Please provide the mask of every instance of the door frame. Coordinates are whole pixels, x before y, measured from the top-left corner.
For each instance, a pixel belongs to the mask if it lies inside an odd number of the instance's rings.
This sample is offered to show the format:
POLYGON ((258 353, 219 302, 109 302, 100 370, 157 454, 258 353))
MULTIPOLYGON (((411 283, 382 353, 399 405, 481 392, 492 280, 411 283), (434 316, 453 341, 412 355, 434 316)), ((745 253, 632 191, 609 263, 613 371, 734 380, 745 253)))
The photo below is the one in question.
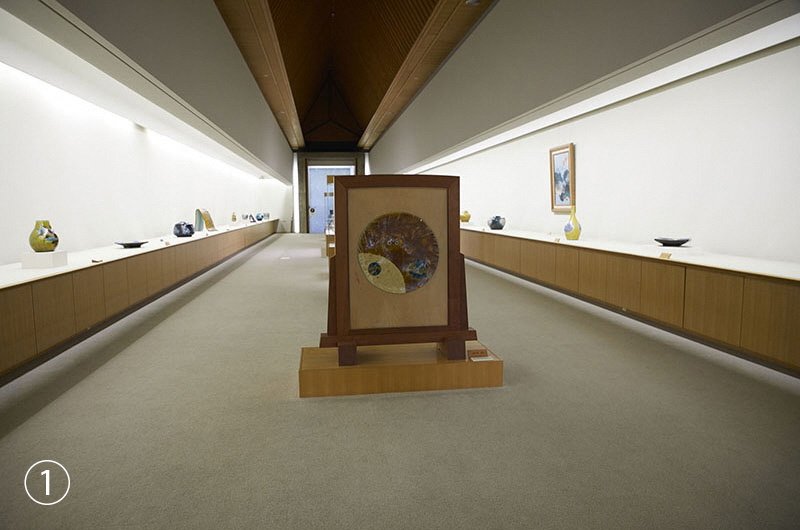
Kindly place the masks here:
POLYGON ((298 152, 298 168, 300 172, 298 183, 299 188, 298 192, 299 204, 300 233, 309 233, 308 206, 308 170, 309 166, 355 166, 355 175, 364 175, 364 153, 308 153, 298 152))

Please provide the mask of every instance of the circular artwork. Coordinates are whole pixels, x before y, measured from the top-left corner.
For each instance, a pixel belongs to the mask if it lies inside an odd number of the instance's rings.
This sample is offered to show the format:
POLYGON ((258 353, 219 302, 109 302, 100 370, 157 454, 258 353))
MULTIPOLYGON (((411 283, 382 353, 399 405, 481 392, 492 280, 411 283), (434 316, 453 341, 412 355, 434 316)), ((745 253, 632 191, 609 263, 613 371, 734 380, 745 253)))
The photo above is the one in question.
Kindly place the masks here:
POLYGON ((374 286, 389 293, 404 294, 422 288, 433 276, 437 267, 439 256, 439 249, 435 235, 422 218, 405 212, 394 212, 377 217, 366 226, 359 241, 358 250, 358 259, 360 267, 365 276, 374 286))

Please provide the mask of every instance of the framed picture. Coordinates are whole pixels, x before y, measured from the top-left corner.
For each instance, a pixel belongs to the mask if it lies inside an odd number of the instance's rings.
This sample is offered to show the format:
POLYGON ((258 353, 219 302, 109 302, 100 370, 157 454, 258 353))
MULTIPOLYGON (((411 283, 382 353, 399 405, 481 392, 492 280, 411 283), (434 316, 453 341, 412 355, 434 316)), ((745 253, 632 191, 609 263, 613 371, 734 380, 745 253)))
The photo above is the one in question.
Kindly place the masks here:
POLYGON ((553 212, 570 212, 575 203, 575 167, 574 144, 569 144, 550 149, 550 162, 551 208, 553 212))
POLYGON ((328 331, 320 337, 320 347, 339 347, 339 364, 356 364, 356 347, 370 345, 438 342, 446 345, 448 359, 465 358, 464 341, 478 339, 475 330, 468 328, 463 257, 460 251, 459 215, 459 178, 451 176, 409 175, 335 176, 336 253, 330 261, 328 331))

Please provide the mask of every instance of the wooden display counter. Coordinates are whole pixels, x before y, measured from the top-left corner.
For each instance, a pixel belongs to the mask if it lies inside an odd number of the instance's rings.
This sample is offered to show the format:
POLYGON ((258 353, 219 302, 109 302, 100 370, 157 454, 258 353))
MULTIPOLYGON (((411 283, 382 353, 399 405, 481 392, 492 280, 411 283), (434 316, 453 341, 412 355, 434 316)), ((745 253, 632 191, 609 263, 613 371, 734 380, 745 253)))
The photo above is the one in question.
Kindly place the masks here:
POLYGON ((461 226, 461 250, 466 257, 612 309, 704 341, 776 364, 796 372, 800 371, 800 264, 708 254, 693 248, 671 248, 652 245, 628 245, 604 242, 570 241, 550 235, 519 232, 491 231, 461 226))
MULTIPOLYGON (((299 376, 300 397, 318 397, 397 392, 441 390, 492 387, 503 386, 503 361, 487 350, 488 356, 483 360, 472 359, 448 361, 444 353, 439 351, 436 343, 374 346, 359 347, 359 365, 339 366, 337 348, 306 347, 302 349, 299 376)), ((480 343, 474 341, 467 344, 467 351, 486 350, 480 343)))
POLYGON ((0 375, 6 374, 41 357, 48 357, 72 345, 242 250, 276 232, 278 219, 223 228, 218 231, 186 238, 166 236, 140 249, 123 249, 115 247, 70 252, 68 265, 51 269, 22 269, 19 263, 0 267, 0 375), (92 259, 103 260, 99 263, 92 263, 92 259))

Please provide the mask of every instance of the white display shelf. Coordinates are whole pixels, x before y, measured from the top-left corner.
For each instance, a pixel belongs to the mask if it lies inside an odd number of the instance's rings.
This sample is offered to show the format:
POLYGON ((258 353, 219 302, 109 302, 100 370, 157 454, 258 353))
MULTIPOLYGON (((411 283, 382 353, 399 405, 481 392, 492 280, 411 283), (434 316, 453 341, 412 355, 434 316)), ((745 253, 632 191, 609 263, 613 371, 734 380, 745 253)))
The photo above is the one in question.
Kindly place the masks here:
POLYGON ((276 218, 254 222, 238 222, 233 224, 220 226, 216 231, 205 231, 197 232, 191 237, 177 237, 171 234, 140 239, 149 242, 140 248, 127 249, 115 244, 91 249, 72 251, 67 252, 67 266, 44 268, 22 268, 22 262, 0 265, 0 289, 102 264, 162 249, 166 247, 184 244, 200 239, 271 222, 279 222, 276 218))
POLYGON ((563 234, 557 234, 518 230, 497 230, 461 222, 461 229, 501 236, 562 244, 574 247, 606 251, 657 259, 661 258, 662 253, 672 254, 668 261, 683 264, 701 266, 786 279, 800 282, 800 263, 770 260, 706 252, 701 248, 690 245, 679 247, 667 247, 656 244, 638 244, 604 240, 582 239, 575 241, 568 240, 563 234))

